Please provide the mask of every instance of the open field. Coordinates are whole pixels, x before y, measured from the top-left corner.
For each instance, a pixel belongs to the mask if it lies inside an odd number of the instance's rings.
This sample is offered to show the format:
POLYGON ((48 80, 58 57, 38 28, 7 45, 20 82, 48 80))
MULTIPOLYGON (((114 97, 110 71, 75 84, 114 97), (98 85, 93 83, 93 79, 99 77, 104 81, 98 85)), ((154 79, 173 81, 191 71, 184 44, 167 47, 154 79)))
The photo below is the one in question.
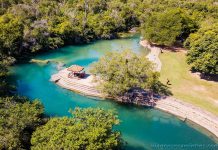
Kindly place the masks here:
POLYGON ((190 73, 189 68, 185 61, 185 53, 183 52, 174 52, 164 51, 164 53, 160 54, 160 58, 162 63, 161 76, 161 82, 166 83, 168 78, 169 79, 171 84, 170 87, 174 97, 185 101, 193 104, 213 113, 213 114, 218 115, 218 82, 208 81, 200 79, 194 75, 190 73))

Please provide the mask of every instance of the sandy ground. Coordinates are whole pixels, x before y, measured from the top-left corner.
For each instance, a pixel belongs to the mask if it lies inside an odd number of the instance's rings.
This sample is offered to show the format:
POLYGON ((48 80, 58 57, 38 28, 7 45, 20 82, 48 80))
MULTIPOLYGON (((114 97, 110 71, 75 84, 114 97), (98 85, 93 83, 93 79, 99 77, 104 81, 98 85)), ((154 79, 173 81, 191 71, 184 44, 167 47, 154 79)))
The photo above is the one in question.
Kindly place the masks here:
POLYGON ((161 51, 161 49, 157 47, 153 46, 152 46, 145 40, 141 41, 140 40, 140 44, 144 47, 150 49, 151 51, 147 56, 147 58, 155 64, 155 67, 156 71, 160 72, 161 68, 161 64, 162 65, 160 60, 159 57, 158 57, 161 51))
MULTIPOLYGON (((218 138, 218 116, 216 116, 213 114, 202 109, 191 104, 185 102, 181 100, 176 99, 172 97, 168 97, 164 99, 162 99, 157 102, 155 107, 159 109, 167 112, 177 116, 183 120, 185 120, 183 121, 189 120, 197 124, 211 132, 214 135, 218 138)), ((141 41, 140 40, 140 44, 145 47, 150 49, 151 51, 147 56, 149 60, 156 64, 156 70, 159 71, 161 70, 161 62, 158 56, 159 56, 161 50, 158 47, 152 46, 145 40, 141 41)))

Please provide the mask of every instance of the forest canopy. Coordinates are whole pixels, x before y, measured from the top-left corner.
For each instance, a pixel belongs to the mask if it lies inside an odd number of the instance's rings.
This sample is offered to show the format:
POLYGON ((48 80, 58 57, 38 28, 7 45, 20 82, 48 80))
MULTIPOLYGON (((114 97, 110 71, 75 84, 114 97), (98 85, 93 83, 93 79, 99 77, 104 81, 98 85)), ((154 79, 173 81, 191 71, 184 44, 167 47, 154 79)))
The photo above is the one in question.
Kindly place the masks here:
POLYGON ((52 149, 71 149, 78 150, 82 149, 93 150, 93 149, 97 150, 108 149, 106 150, 113 149, 119 149, 122 144, 122 141, 120 137, 120 132, 111 130, 114 126, 119 124, 119 120, 113 112, 104 110, 97 108, 98 109, 89 108, 83 109, 77 108, 73 111, 71 111, 73 117, 69 118, 65 117, 61 118, 53 118, 49 120, 46 124, 40 127, 33 133, 31 141, 32 146, 31 149, 43 149, 47 150, 52 149))
POLYGON ((20 97, 16 97, 12 97, 0 98, 0 117, 1 115, 0 124, 0 149, 23 149, 21 148, 27 149, 30 145, 29 140, 30 142, 31 135, 33 130, 42 123, 42 121, 43 107, 39 101, 35 101, 31 102, 28 99, 20 97))
MULTIPOLYGON (((202 26, 202 22, 209 20, 213 20, 214 23, 218 22, 218 6, 216 0, 199 0, 195 1, 177 0, 120 0, 39 0, 35 1, 25 0, 2 0, 0 10, 0 60, 8 57, 18 59, 28 58, 31 53, 43 52, 51 49, 55 49, 64 45, 73 44, 78 44, 90 42, 99 39, 111 39, 119 37, 119 33, 128 31, 134 27, 140 27, 143 36, 148 40, 157 44, 171 46, 176 43, 182 45, 184 41, 188 38, 190 34, 198 31, 202 26)), ((206 67, 204 70, 195 65, 195 69, 201 72, 205 72, 207 70, 211 70, 207 64, 202 64, 206 67)), ((213 72, 207 71, 209 73, 215 73, 213 72)))
MULTIPOLYGON (((188 50, 187 61, 191 66, 193 70, 208 74, 218 74, 218 4, 217 0, 112 0, 0 0, 0 78, 0 149, 30 149, 31 143, 33 149, 41 148, 45 146, 56 146, 56 141, 58 136, 66 136, 57 142, 66 146, 73 146, 79 149, 84 147, 92 149, 97 144, 98 149, 119 148, 121 141, 119 132, 112 131, 112 127, 119 122, 116 116, 98 109, 94 110, 90 109, 84 110, 77 109, 73 114, 73 118, 53 118, 49 120, 47 124, 43 125, 43 107, 39 101, 30 101, 26 98, 20 97, 14 94, 14 87, 8 81, 9 76, 8 65, 20 60, 27 58, 36 53, 58 48, 65 45, 86 43, 100 39, 109 39, 118 38, 120 32, 126 32, 135 27, 139 28, 143 37, 150 41, 160 45, 173 46, 175 43, 184 44, 188 50), (75 138, 76 143, 69 142, 68 137, 75 138), (81 135, 76 128, 87 134, 81 135), (96 115, 100 115, 100 120, 96 119, 96 115), (84 115, 91 115, 86 119, 84 115), (86 122, 81 122, 82 118, 86 122), (31 133, 36 130, 33 135, 31 133), (94 134, 91 130, 95 130, 94 134)), ((120 54, 116 52, 107 55, 94 65, 93 73, 100 75, 106 82, 101 87, 104 92, 110 94, 115 97, 122 94, 130 88, 135 86, 147 89, 157 93, 162 93, 167 89, 159 81, 159 74, 154 72, 152 63, 147 60, 144 56, 137 56, 130 52, 126 51, 120 54), (107 63, 107 68, 103 65, 107 63), (97 70, 98 66, 102 70, 97 70)))
POLYGON ((218 5, 212 0, 205 1, 201 0, 196 1, 172 0, 158 0, 154 1, 140 0, 86 0, 39 0, 35 1, 11 0, 1 0, 0 17, 0 43, 1 45, 0 54, 4 55, 17 57, 29 53, 43 51, 57 48, 65 44, 75 44, 87 42, 97 39, 105 38, 106 39, 116 38, 118 32, 127 31, 133 27, 141 27, 145 34, 150 40, 155 42, 158 41, 162 44, 171 44, 175 42, 175 38, 181 37, 186 38, 191 33, 198 29, 199 24, 206 19, 209 18, 217 19, 218 5), (153 35, 152 30, 161 27, 165 30, 157 30, 161 32, 153 35), (165 37, 161 41, 161 35, 165 35, 169 33, 169 35, 165 37), (157 21, 157 25, 153 23, 157 21), (172 32, 168 32, 169 28, 172 32))
POLYGON ((189 34, 197 30, 197 24, 192 20, 190 18, 187 14, 178 9, 172 9, 162 12, 156 12, 151 14, 151 15, 145 23, 143 27, 143 32, 144 38, 159 45, 163 45, 170 46, 174 44, 178 39, 183 41, 187 38, 189 34))
POLYGON ((189 38, 187 40, 185 44, 185 46, 189 49, 187 57, 187 62, 192 65, 191 66, 194 71, 197 71, 208 74, 218 74, 218 23, 214 24, 211 24, 204 26, 198 30, 198 32, 191 34, 189 38))

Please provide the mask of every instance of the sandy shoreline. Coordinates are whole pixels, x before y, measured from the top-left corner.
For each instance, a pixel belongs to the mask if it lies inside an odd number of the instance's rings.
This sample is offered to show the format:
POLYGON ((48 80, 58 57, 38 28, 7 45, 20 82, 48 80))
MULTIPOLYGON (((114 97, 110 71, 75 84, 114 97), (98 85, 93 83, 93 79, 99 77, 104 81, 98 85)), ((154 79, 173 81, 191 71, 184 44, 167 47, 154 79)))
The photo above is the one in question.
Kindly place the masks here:
MULTIPOLYGON (((210 132, 218 138, 218 116, 216 116, 213 114, 202 109, 201 108, 185 102, 181 100, 176 99, 172 97, 167 97, 167 98, 159 100, 156 104, 155 108, 159 109, 174 115, 185 121, 185 120, 189 120, 199 125, 204 128, 210 132)), ((152 51, 147 55, 148 59, 155 63, 157 67, 157 71, 160 71, 161 69, 161 62, 158 56, 159 56, 161 50, 158 47, 152 46, 145 40, 139 42, 144 47, 148 48, 152 51)))
POLYGON ((161 70, 162 63, 161 62, 158 56, 159 56, 159 55, 161 51, 161 49, 157 47, 153 46, 152 46, 147 42, 149 41, 144 40, 142 41, 140 41, 140 45, 142 45, 142 46, 151 50, 149 54, 147 56, 148 59, 155 64, 155 67, 156 71, 160 72, 161 70))

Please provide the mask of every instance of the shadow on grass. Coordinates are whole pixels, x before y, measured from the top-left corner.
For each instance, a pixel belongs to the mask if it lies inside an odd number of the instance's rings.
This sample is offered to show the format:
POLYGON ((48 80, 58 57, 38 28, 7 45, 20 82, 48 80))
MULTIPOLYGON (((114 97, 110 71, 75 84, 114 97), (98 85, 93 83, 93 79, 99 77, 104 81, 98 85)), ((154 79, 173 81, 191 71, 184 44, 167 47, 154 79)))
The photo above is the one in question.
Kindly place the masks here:
POLYGON ((193 70, 191 70, 191 73, 196 74, 200 77, 200 79, 206 80, 207 81, 211 81, 218 82, 218 74, 208 74, 197 72, 193 70))
POLYGON ((157 81, 156 84, 152 85, 151 90, 152 88, 153 92, 161 96, 161 97, 164 96, 172 96, 173 94, 171 91, 169 86, 164 84, 159 81, 157 81))
POLYGON ((205 80, 210 81, 218 82, 218 75, 210 75, 200 74, 200 78, 205 80))

